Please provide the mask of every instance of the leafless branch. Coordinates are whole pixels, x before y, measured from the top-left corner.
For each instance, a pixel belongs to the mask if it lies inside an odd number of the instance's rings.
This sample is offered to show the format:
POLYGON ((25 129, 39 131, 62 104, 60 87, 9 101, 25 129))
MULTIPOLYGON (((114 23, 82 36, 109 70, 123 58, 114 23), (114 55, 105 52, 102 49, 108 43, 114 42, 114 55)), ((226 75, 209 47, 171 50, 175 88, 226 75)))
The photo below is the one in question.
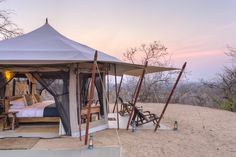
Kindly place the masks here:
MULTIPOLYGON (((8 10, 0 10, 0 38, 1 40, 6 39, 8 39, 22 34, 22 30, 18 28, 16 24, 11 21, 10 16, 10 15, 14 13, 8 10)), ((4 1, 0 1, 1 4, 4 1)))

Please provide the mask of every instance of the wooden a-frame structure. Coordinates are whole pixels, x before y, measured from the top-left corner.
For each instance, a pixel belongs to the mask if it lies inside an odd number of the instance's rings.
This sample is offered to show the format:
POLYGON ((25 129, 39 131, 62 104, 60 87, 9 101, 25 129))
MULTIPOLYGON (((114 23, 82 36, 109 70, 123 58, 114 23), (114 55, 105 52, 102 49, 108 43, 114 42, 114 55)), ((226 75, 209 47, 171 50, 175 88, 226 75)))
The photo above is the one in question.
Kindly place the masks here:
MULTIPOLYGON (((148 67, 148 62, 145 62, 145 63, 142 74, 141 75, 136 86, 133 96, 131 104, 133 105, 131 113, 129 116, 129 117, 126 129, 128 130, 131 122, 131 120, 134 114, 134 111, 139 94, 145 74, 146 70, 147 65, 148 67)), ((171 91, 167 98, 165 105, 163 109, 156 125, 154 131, 157 131, 157 128, 160 127, 160 122, 163 117, 166 110, 168 106, 174 92, 184 71, 186 67, 187 63, 188 62, 185 62, 182 67, 175 83, 171 90, 171 91)), ((123 78, 123 75, 122 75, 119 86, 118 91, 116 93, 116 97, 115 104, 113 110, 113 114, 115 110, 115 108, 117 108, 117 115, 118 113, 118 100, 117 100, 119 96, 121 86, 123 78)), ((117 117, 118 119, 118 116, 117 117)))

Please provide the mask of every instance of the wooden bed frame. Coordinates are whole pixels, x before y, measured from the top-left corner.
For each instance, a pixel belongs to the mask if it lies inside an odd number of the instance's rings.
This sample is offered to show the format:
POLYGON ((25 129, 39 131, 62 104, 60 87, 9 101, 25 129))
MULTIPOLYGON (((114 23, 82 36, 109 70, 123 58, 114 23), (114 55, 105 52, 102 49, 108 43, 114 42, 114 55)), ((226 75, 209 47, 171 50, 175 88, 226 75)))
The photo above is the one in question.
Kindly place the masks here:
MULTIPOLYGON (((38 123, 42 122, 49 123, 59 123, 60 119, 60 117, 17 117, 18 122, 21 123, 38 123)), ((3 109, 4 113, 8 113, 8 112, 10 108, 10 101, 20 98, 17 96, 12 96, 14 97, 5 98, 3 101, 3 106, 4 104, 3 109)))
POLYGON ((40 122, 45 123, 59 123, 60 119, 60 117, 19 117, 17 118, 19 123, 42 123, 40 122))
MULTIPOLYGON (((60 121, 60 117, 19 117, 17 118, 19 123, 38 123, 42 122, 49 123, 58 123, 60 121)), ((96 114, 98 115, 98 119, 100 119, 100 106, 92 106, 91 109, 91 114, 96 114)), ((86 115, 87 113, 87 108, 83 108, 85 109, 82 109, 81 113, 82 115, 86 115)))
MULTIPOLYGON (((21 123, 42 123, 40 122, 45 123, 59 123, 60 119, 60 117, 17 117, 18 122, 21 123)), ((3 102, 4 106, 3 105, 4 109, 4 112, 7 113, 8 113, 10 106, 10 101, 14 100, 20 97, 11 97, 7 99, 2 100, 5 102, 3 102)), ((98 115, 98 119, 100 119, 100 106, 92 106, 91 109, 91 114, 96 114, 98 115)), ((87 113, 87 109, 86 107, 82 109, 81 114, 82 115, 86 115, 87 113)))

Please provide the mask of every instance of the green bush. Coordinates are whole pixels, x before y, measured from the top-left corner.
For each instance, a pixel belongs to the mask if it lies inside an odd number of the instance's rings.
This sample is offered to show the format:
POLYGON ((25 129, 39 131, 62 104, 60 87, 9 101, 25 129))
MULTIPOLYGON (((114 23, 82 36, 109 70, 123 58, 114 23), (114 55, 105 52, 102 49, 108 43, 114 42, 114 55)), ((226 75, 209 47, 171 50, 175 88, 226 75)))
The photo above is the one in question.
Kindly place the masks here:
POLYGON ((220 109, 221 109, 229 111, 232 111, 233 109, 233 102, 232 98, 225 98, 222 103, 221 102, 220 109))

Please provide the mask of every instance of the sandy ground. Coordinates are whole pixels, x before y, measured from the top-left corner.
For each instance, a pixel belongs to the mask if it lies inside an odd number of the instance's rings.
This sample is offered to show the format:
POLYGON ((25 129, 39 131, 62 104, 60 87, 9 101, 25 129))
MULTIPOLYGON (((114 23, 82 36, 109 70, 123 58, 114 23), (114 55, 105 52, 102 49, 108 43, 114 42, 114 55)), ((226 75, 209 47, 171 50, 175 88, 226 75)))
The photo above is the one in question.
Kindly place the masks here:
MULTIPOLYGON (((179 131, 165 130, 160 130, 154 133, 152 129, 143 129, 137 130, 134 134, 130 131, 122 130, 117 131, 110 129, 95 133, 94 136, 94 143, 95 147, 106 146, 114 146, 121 145, 123 157, 152 157, 156 156, 163 157, 202 157, 236 157, 236 113, 201 107, 185 105, 170 104, 168 108, 162 123, 172 128, 174 121, 178 121, 179 131)), ((66 138, 50 139, 44 139, 39 141, 32 149, 79 149, 84 146, 82 142, 75 138, 65 137, 66 138)), ((143 106, 144 110, 149 110, 155 113, 159 114, 164 104, 137 104, 143 106)))

